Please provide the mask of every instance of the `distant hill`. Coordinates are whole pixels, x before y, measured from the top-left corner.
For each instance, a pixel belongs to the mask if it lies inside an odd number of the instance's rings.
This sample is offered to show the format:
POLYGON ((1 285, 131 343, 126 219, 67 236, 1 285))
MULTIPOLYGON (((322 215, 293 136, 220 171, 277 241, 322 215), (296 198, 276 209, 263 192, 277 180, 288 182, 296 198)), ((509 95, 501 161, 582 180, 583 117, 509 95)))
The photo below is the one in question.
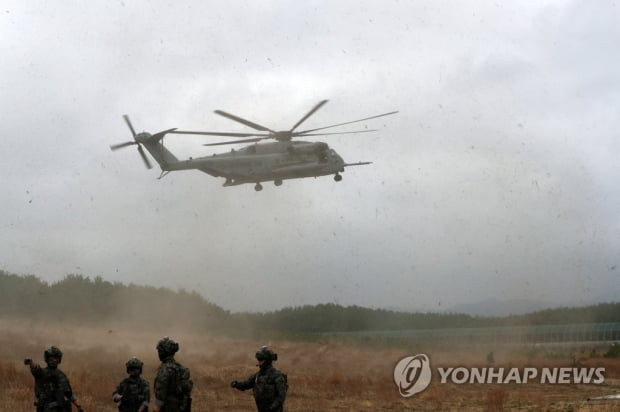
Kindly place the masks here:
POLYGON ((495 317, 503 317, 513 315, 521 315, 561 306, 548 302, 525 299, 510 299, 506 300, 490 299, 472 303, 456 305, 447 310, 448 313, 460 313, 474 316, 495 317))

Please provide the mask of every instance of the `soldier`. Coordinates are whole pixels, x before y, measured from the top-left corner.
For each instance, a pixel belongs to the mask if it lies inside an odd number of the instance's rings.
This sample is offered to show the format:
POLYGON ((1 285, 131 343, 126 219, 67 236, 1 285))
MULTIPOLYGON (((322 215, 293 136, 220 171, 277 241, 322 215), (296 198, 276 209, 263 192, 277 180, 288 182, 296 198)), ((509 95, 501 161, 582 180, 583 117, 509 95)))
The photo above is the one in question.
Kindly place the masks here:
POLYGON ((492 351, 487 354, 487 365, 489 366, 493 366, 495 362, 494 356, 494 352, 492 351))
POLYGON ((255 356, 258 362, 259 371, 244 381, 232 381, 230 386, 242 391, 252 388, 254 397, 258 412, 282 412, 285 399, 288 387, 287 380, 287 376, 275 368, 271 363, 277 359, 277 354, 267 347, 264 346, 256 352, 255 356))
POLYGON ((126 362, 126 371, 129 375, 127 378, 123 379, 116 389, 112 397, 113 402, 120 402, 118 408, 119 412, 147 412, 150 399, 150 391, 148 381, 141 377, 143 362, 135 357, 133 357, 126 362))
POLYGON ((35 380, 35 404, 37 412, 70 412, 72 403, 77 407, 78 412, 82 412, 81 406, 77 403, 77 399, 73 393, 69 382, 66 376, 58 367, 61 362, 63 355, 59 348, 52 346, 44 351, 44 357, 47 367, 43 368, 30 359, 25 359, 24 364, 30 366, 30 370, 35 380))
POLYGON ((174 355, 179 349, 179 344, 168 337, 165 337, 158 342, 156 347, 161 364, 158 369, 154 384, 155 401, 153 407, 154 412, 191 412, 191 392, 193 384, 190 378, 190 371, 174 360, 174 355))

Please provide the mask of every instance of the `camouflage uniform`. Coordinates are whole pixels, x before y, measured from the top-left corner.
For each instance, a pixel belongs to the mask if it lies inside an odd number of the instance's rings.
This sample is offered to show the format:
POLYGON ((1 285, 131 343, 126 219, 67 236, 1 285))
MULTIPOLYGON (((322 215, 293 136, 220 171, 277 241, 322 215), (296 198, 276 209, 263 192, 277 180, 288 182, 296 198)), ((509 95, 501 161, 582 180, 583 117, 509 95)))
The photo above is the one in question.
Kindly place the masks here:
POLYGON ((66 376, 61 370, 57 368, 57 363, 48 362, 49 358, 56 357, 59 364, 62 357, 62 352, 57 348, 53 346, 44 352, 45 359, 49 366, 44 368, 33 363, 30 370, 35 380, 35 392, 37 412, 71 412, 71 403, 77 400, 73 393, 69 382, 66 376))
POLYGON ((65 374, 59 369, 50 367, 42 368, 37 365, 31 372, 35 379, 35 394, 37 398, 37 412, 57 412, 71 411, 71 401, 75 400, 68 380, 65 374))
POLYGON ((190 380, 190 371, 174 360, 174 355, 178 350, 178 344, 167 337, 160 341, 157 347, 159 357, 162 362, 158 369, 154 384, 155 401, 160 408, 160 412, 179 412, 191 410, 191 391, 194 383, 190 380))
POLYGON ((257 360, 262 361, 259 371, 243 381, 232 381, 231 386, 241 391, 252 389, 258 412, 282 412, 285 399, 288 388, 287 379, 286 375, 281 372, 272 365, 272 361, 277 359, 277 355, 265 346, 256 353, 257 360))
POLYGON ((121 395, 118 411, 123 412, 135 412, 139 411, 141 407, 145 412, 148 408, 150 399, 150 391, 148 381, 139 376, 141 375, 143 363, 135 357, 126 362, 126 369, 130 376, 122 380, 114 392, 112 399, 116 402, 121 395))

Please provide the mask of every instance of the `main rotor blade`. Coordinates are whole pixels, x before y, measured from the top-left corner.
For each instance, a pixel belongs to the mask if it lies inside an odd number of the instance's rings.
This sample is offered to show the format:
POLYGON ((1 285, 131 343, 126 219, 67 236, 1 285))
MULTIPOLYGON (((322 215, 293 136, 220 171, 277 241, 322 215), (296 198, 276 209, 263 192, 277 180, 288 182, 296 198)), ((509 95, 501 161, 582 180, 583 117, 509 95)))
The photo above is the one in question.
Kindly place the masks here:
POLYGON ((262 140, 269 139, 267 138, 255 138, 251 139, 247 139, 232 141, 224 142, 220 142, 207 144, 203 144, 203 146, 211 146, 226 145, 230 144, 247 143, 257 142, 262 140))
POLYGON ((260 125, 239 117, 225 112, 220 110, 216 110, 213 112, 222 116, 243 124, 257 130, 264 131, 268 131, 274 133, 275 133, 275 131, 260 125))
POLYGON ((138 151, 140 154, 148 170, 152 168, 152 166, 144 152, 141 145, 138 145, 138 151))
POLYGON ((111 150, 117 150, 124 147, 137 144, 135 141, 130 141, 126 142, 112 145, 110 147, 111 150))
POLYGON ((213 136, 217 136, 240 137, 263 136, 268 136, 268 134, 245 133, 227 132, 210 132, 188 131, 174 131, 168 133, 175 134, 201 135, 213 136))
POLYGON ((302 123, 308 118, 312 115, 320 108, 326 103, 328 102, 328 100, 324 100, 320 102, 295 124, 289 131, 292 132, 302 123))
POLYGON ((134 138, 136 137, 136 133, 132 125, 128 115, 124 114, 123 117, 131 132, 134 138))
POLYGON ((324 133, 313 133, 295 134, 296 137, 313 136, 325 136, 330 135, 349 134, 364 133, 378 131, 375 129, 367 129, 369 130, 353 131, 342 132, 324 133))
POLYGON ((352 121, 333 125, 328 126, 314 129, 307 130, 300 132, 296 133, 296 135, 307 133, 334 127, 350 124, 359 122, 376 118, 394 114, 399 112, 397 111, 387 113, 378 115, 362 119, 352 121))

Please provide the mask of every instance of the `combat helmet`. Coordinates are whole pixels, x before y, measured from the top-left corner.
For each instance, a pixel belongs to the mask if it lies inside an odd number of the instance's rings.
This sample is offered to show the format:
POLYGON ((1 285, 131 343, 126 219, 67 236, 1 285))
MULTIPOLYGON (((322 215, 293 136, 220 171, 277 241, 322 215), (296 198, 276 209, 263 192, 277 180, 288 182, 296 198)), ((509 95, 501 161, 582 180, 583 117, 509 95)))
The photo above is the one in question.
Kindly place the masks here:
POLYGON ((44 359, 47 364, 49 360, 52 356, 58 359, 58 364, 61 363, 62 358, 63 354, 59 348, 55 346, 51 346, 51 347, 45 350, 44 353, 44 359))
POLYGON ((265 362, 270 363, 273 361, 277 360, 277 354, 271 350, 271 349, 266 346, 262 346, 256 353, 255 356, 258 361, 267 361, 265 362))
POLYGON ((127 373, 131 373, 130 371, 135 369, 139 370, 140 375, 142 373, 143 363, 142 361, 135 357, 130 358, 126 363, 126 369, 127 373))
POLYGON ((174 355, 179 349, 178 343, 166 336, 158 342, 156 347, 160 360, 162 360, 174 355))

